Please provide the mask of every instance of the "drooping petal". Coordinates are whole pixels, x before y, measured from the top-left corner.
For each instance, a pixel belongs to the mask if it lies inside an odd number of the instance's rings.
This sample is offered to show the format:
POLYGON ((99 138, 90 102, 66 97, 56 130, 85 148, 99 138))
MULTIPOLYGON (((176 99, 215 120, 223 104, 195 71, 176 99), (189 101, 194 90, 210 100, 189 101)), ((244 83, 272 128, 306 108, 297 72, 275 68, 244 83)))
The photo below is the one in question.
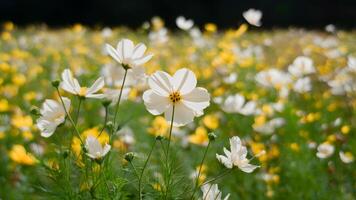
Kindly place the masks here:
POLYGON ((64 90, 73 94, 78 94, 80 89, 80 86, 77 79, 74 78, 71 71, 69 69, 65 69, 62 74, 62 78, 63 80, 60 85, 60 87, 64 90))
POLYGON ((48 121, 42 118, 39 118, 38 120, 37 118, 36 125, 41 132, 41 136, 44 137, 48 138, 49 137, 53 134, 57 126, 58 125, 53 122, 48 121))
POLYGON ((174 91, 178 91, 183 95, 190 93, 196 86, 197 82, 197 80, 194 73, 192 71, 185 68, 178 70, 174 75, 172 80, 174 91))
POLYGON ((170 102, 168 98, 167 97, 163 97, 159 95, 158 95, 152 90, 148 90, 144 92, 143 97, 144 103, 147 109, 151 114, 156 115, 162 114, 164 112, 169 108, 170 104, 170 102))
POLYGON ((120 41, 119 42, 117 46, 117 51, 119 55, 123 58, 123 60, 127 59, 131 57, 134 49, 134 45, 132 41, 128 39, 123 39, 120 41))
POLYGON ((194 89, 189 93, 185 95, 183 95, 183 99, 182 102, 189 108, 193 110, 198 113, 203 112, 201 111, 210 105, 210 96, 207 90, 203 88, 198 87, 194 89))
POLYGON ((87 91, 87 94, 93 94, 97 92, 104 87, 105 84, 104 79, 103 77, 99 77, 87 91))
POLYGON ((216 154, 216 157, 218 160, 220 162, 226 167, 231 169, 233 166, 233 164, 230 159, 222 155, 220 155, 216 154))
MULTIPOLYGON (((173 125, 177 127, 185 125, 193 121, 195 115, 194 111, 190 109, 183 104, 182 103, 179 103, 175 104, 174 112, 173 125)), ((172 117, 173 105, 171 104, 167 110, 165 112, 165 117, 169 124, 171 121, 172 117)))
POLYGON ((106 44, 106 50, 109 55, 117 61, 117 62, 122 63, 122 57, 117 51, 115 48, 108 44, 106 44))
POLYGON ((159 95, 168 97, 172 90, 172 77, 168 74, 165 72, 161 71, 157 71, 149 77, 148 82, 149 86, 153 91, 159 95))
POLYGON ((249 173, 253 172, 255 169, 259 167, 260 166, 250 164, 248 163, 245 164, 237 167, 244 172, 249 173))

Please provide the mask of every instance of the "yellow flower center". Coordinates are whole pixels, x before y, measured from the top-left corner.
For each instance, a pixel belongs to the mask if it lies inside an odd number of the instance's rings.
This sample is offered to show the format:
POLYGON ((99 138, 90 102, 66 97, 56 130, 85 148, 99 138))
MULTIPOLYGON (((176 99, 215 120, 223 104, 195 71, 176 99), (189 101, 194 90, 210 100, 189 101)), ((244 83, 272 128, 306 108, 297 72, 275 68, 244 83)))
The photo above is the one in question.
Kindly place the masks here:
POLYGON ((86 96, 87 91, 87 87, 81 87, 78 95, 84 97, 86 96))
POLYGON ((181 100, 181 96, 179 92, 174 92, 169 95, 169 99, 174 103, 179 102, 181 100))

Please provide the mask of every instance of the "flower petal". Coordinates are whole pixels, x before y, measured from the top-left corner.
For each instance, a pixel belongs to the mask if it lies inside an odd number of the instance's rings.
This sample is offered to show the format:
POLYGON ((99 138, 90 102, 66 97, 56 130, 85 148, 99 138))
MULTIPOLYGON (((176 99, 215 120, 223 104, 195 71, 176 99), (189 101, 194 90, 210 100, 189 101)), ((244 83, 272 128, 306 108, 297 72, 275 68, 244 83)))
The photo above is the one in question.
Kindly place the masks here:
POLYGON ((179 70, 174 74, 172 84, 173 82, 174 91, 179 91, 182 95, 187 94, 193 90, 196 86, 197 82, 197 80, 194 73, 192 71, 185 68, 179 70))
POLYGON ((231 169, 233 166, 233 165, 230 159, 222 155, 220 155, 216 154, 216 157, 220 163, 221 163, 226 167, 231 169))
POLYGON ((148 82, 149 86, 153 91, 159 95, 168 97, 172 90, 172 77, 168 74, 165 72, 161 71, 157 71, 149 77, 148 82))
POLYGON ((198 88, 193 89, 191 92, 185 95, 183 95, 183 99, 182 102, 189 108, 193 110, 198 113, 203 112, 201 111, 210 105, 210 96, 206 89, 198 87, 198 88))
POLYGON ((77 80, 77 79, 74 78, 71 71, 69 69, 65 69, 62 74, 62 78, 63 80, 60 85, 61 88, 66 91, 73 94, 78 94, 80 90, 80 86, 77 80))
POLYGON ((119 54, 115 48, 108 44, 106 44, 106 52, 113 58, 117 61, 117 62, 122 63, 122 55, 119 54))
POLYGON ((117 46, 117 51, 119 55, 123 58, 123 60, 127 59, 131 57, 134 49, 134 45, 132 41, 128 39, 123 39, 120 41, 119 42, 117 46))
POLYGON ((104 87, 105 84, 104 79, 103 77, 99 77, 87 91, 87 94, 93 94, 95 93, 104 87))
POLYGON ((143 97, 144 103, 146 107, 146 108, 151 114, 156 115, 162 114, 164 112, 169 108, 170 104, 170 102, 168 98, 167 97, 163 97, 159 95, 158 95, 152 90, 148 90, 144 92, 143 97))
POLYGON ((143 57, 134 59, 134 61, 133 61, 135 66, 139 66, 145 63, 150 60, 153 56, 153 54, 149 54, 143 57))
POLYGON ((137 44, 133 51, 132 58, 133 59, 141 58, 144 54, 147 48, 146 47, 143 43, 138 43, 140 44, 137 44))
POLYGON ((238 166, 240 170, 244 171, 242 172, 250 173, 254 171, 255 169, 259 167, 260 166, 249 164, 248 163, 241 166, 238 166))
MULTIPOLYGON (((185 125, 193 121, 195 114, 195 112, 187 107, 183 104, 182 103, 179 103, 175 104, 173 121, 173 125, 177 127, 185 125)), ((171 121, 172 117, 173 105, 170 105, 168 109, 165 112, 165 117, 169 124, 171 121)))

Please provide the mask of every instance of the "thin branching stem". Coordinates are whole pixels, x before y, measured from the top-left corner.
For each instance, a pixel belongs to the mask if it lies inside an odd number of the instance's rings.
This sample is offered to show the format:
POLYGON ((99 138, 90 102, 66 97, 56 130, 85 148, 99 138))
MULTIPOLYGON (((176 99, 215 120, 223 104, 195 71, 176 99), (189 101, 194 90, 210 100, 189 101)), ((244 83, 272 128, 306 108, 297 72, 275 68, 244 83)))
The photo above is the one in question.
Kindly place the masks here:
POLYGON ((108 117, 108 108, 109 107, 105 106, 105 116, 102 129, 100 131, 98 135, 98 137, 100 137, 104 130, 105 130, 108 117))
POLYGON ((216 177, 209 180, 200 185, 200 187, 209 183, 217 180, 223 177, 229 173, 234 169, 232 168, 230 169, 228 169, 224 171, 218 175, 216 177))
POLYGON ((156 144, 156 140, 157 141, 155 138, 154 144, 153 144, 151 149, 145 162, 142 169, 139 179, 139 199, 141 200, 142 198, 142 190, 141 186, 142 182, 142 179, 144 172, 145 169, 151 156, 156 144))
POLYGON ((80 135, 80 133, 77 128, 76 125, 73 120, 66 108, 62 97, 58 88, 57 86, 56 89, 62 104, 65 112, 68 117, 68 118, 75 130, 75 132, 76 132, 79 139, 82 145, 84 145, 83 141, 80 135))
POLYGON ((193 200, 194 198, 194 196, 196 192, 197 188, 199 184, 199 180, 201 173, 204 162, 210 145, 210 139, 208 143, 208 144, 205 149, 203 157, 200 164, 198 172, 195 183, 191 198, 193 200))

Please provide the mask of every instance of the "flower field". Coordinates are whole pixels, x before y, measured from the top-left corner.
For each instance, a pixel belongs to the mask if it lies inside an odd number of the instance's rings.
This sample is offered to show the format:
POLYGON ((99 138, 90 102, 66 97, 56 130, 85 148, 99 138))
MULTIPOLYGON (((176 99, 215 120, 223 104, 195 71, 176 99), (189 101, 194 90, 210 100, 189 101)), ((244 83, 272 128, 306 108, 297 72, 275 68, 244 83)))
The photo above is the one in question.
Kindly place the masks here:
POLYGON ((78 24, 65 28, 49 28, 41 26, 18 27, 10 22, 3 24, 0 39, 0 199, 210 199, 356 199, 356 135, 356 33, 352 31, 333 30, 328 32, 299 29, 264 30, 245 24, 226 30, 221 30, 214 24, 206 24, 201 30, 181 19, 180 30, 168 30, 160 18, 155 18, 138 29, 86 27, 78 24))

